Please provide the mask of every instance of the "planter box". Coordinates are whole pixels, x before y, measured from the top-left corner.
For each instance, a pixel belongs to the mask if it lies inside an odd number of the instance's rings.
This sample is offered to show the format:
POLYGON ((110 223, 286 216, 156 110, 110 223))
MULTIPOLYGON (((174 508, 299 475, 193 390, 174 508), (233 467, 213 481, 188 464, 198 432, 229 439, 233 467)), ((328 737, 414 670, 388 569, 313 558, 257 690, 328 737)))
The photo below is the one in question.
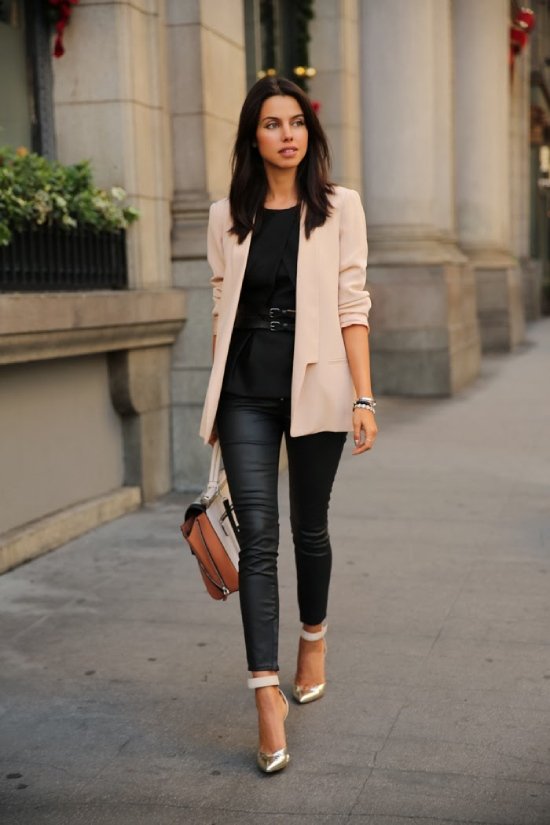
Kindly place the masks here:
POLYGON ((125 232, 110 233, 106 232, 98 233, 85 229, 67 231, 56 227, 33 227, 24 231, 14 233, 12 241, 8 246, 0 246, 0 292, 80 291, 122 289, 127 287, 127 270, 125 232))

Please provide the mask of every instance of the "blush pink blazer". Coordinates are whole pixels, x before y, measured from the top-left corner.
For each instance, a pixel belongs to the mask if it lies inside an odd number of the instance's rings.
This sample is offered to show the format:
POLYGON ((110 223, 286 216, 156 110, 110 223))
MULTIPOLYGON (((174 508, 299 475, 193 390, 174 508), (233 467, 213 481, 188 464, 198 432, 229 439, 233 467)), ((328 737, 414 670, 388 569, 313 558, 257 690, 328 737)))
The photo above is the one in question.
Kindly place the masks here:
MULTIPOLYGON (((314 229, 308 240, 305 236, 304 213, 301 218, 297 271, 295 343, 291 393, 291 436, 299 436, 324 431, 352 431, 352 408, 354 389, 343 340, 341 329, 352 324, 367 325, 371 301, 366 287, 367 241, 365 214, 357 191, 337 186, 331 199, 332 213, 323 226, 314 229)), ((213 288, 213 334, 217 335, 214 359, 203 410, 200 434, 207 443, 214 425, 229 347, 251 240, 251 232, 240 246, 235 236, 228 233, 231 223, 229 200, 225 198, 212 204, 209 217, 207 245, 207 257, 213 273, 211 280, 213 288)))

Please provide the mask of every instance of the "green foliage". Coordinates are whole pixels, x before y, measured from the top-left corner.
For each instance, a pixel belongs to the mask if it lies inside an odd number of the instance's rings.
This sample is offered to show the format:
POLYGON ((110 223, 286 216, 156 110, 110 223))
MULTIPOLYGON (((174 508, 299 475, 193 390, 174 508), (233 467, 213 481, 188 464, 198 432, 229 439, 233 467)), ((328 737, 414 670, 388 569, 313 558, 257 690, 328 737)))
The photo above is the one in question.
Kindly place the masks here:
POLYGON ((103 231, 115 232, 126 227, 140 216, 135 208, 123 205, 127 194, 123 189, 114 186, 109 192, 93 186, 91 169, 89 161, 82 161, 68 167, 22 148, 0 147, 0 245, 9 245, 13 233, 33 226, 54 225, 70 230, 79 227, 103 231))

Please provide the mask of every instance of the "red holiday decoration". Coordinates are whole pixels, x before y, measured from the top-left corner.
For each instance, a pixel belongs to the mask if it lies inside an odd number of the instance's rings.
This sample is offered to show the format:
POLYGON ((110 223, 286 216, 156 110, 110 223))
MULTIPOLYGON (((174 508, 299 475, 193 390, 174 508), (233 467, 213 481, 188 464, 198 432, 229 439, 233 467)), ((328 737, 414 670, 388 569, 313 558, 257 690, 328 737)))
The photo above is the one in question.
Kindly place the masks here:
POLYGON ((515 54, 519 54, 522 49, 527 45, 528 39, 528 33, 525 31, 514 26, 512 26, 510 30, 510 40, 512 48, 515 54))
POLYGON ((47 0, 49 16, 55 27, 56 35, 53 55, 58 58, 62 56, 65 52, 63 44, 63 37, 64 31, 69 22, 74 7, 80 0, 47 0))
POLYGON ((515 21, 514 21, 516 25, 528 33, 530 33, 534 29, 536 20, 535 19, 535 15, 532 9, 524 7, 522 7, 516 16, 515 21))
POLYGON ((527 44, 530 32, 534 29, 536 22, 536 17, 534 11, 527 7, 520 7, 511 22, 510 29, 510 55, 509 59, 511 72, 513 73, 514 63, 515 57, 520 54, 527 44))

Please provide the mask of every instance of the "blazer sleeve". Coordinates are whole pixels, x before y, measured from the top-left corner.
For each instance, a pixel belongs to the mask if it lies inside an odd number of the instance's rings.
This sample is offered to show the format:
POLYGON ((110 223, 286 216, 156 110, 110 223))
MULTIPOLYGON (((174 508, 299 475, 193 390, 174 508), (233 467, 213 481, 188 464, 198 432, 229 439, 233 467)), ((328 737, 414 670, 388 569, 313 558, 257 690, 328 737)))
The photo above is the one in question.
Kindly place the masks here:
POLYGON ((340 251, 339 294, 338 299, 340 324, 341 328, 355 324, 360 324, 369 327, 368 317, 371 306, 371 301, 369 293, 365 288, 368 246, 365 215, 359 194, 353 190, 347 190, 342 206, 342 210, 340 226, 340 251))
POLYGON ((213 335, 217 334, 219 307, 221 296, 225 267, 225 262, 222 239, 222 225, 217 210, 218 202, 211 204, 209 212, 209 217, 207 235, 207 259, 212 271, 212 275, 210 281, 213 291, 212 328, 213 335))

